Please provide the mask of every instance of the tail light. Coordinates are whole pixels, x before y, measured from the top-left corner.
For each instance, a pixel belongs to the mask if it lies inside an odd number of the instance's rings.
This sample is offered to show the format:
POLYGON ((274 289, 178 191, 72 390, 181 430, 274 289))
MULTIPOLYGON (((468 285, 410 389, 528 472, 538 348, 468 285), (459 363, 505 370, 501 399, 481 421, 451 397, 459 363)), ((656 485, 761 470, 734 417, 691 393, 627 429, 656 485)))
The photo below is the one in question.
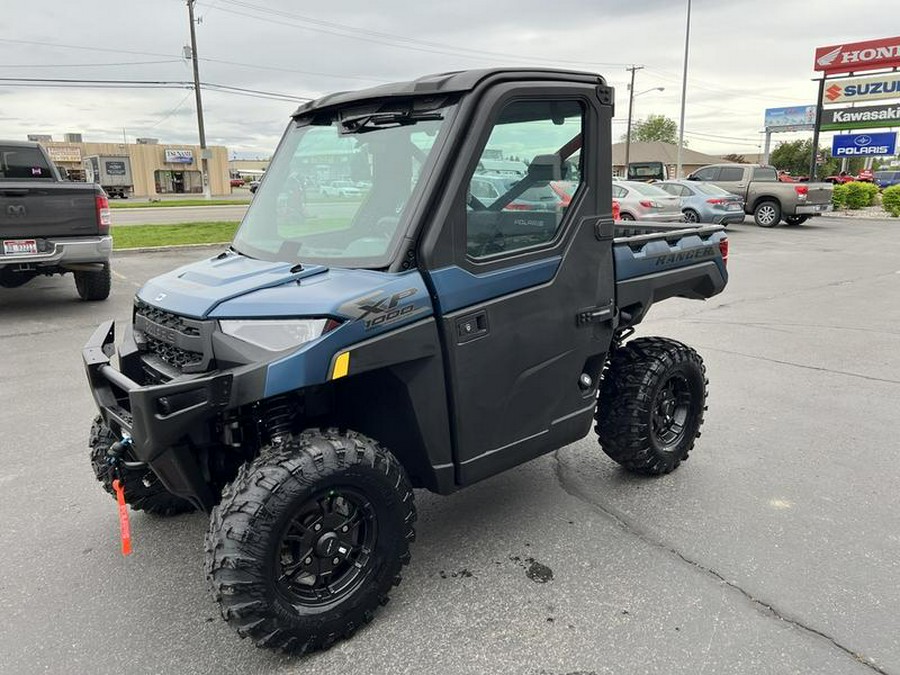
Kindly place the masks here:
POLYGON ((511 211, 525 211, 532 210, 530 206, 526 204, 518 203, 513 202, 504 207, 504 210, 511 211))
POLYGON ((564 207, 568 207, 570 205, 572 196, 567 192, 560 186, 556 184, 551 182, 550 186, 554 193, 559 197, 561 205, 564 207))
POLYGON ((95 196, 95 205, 98 229, 100 234, 108 234, 111 226, 111 212, 109 206, 109 201, 107 197, 104 193, 97 193, 95 196))
POLYGON ((642 200, 639 202, 641 206, 648 208, 659 208, 659 204, 655 201, 649 200, 642 200))
POLYGON ((725 265, 727 267, 729 247, 729 243, 727 238, 723 238, 719 243, 719 247, 722 258, 725 265))
POLYGON ((800 201, 806 200, 808 196, 808 186, 804 185, 795 185, 794 189, 797 194, 800 201))
POLYGON ((612 199, 612 216, 614 221, 619 221, 621 218, 621 210, 620 203, 616 199, 612 199))
POLYGON ((721 198, 711 198, 706 200, 707 204, 719 205, 726 204, 729 200, 721 198))

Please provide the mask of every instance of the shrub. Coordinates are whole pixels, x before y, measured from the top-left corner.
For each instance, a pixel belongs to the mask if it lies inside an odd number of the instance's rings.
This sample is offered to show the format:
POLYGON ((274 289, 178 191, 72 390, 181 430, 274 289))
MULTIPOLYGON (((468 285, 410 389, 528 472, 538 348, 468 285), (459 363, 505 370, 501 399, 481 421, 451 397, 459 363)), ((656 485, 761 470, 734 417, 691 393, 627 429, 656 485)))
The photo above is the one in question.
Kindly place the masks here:
POLYGON ((848 190, 846 184, 835 184, 833 187, 833 191, 832 202, 835 209, 847 208, 847 202, 848 190))
POLYGON ((847 191, 846 204, 851 209, 858 209, 872 205, 875 196, 878 192, 878 188, 871 183, 859 182, 855 181, 845 184, 847 191))
POLYGON ((882 207, 893 217, 900 217, 900 185, 894 185, 885 189, 882 194, 882 207))

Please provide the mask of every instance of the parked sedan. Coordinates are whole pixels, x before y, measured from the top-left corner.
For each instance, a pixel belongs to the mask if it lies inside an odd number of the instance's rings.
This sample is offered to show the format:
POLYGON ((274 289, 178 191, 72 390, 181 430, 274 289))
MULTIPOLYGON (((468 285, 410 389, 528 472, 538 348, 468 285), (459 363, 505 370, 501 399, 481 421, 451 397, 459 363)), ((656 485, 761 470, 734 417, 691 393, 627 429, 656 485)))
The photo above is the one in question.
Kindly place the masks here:
POLYGON ((742 198, 713 184, 695 181, 671 180, 653 184, 658 187, 681 200, 681 209, 687 222, 724 224, 742 222, 744 218, 744 203, 742 198))
POLYGON ((322 184, 320 189, 322 196, 336 196, 341 197, 358 196, 363 193, 355 183, 348 181, 334 181, 329 184, 322 184))
POLYGON ((620 204, 620 220, 625 221, 642 220, 668 222, 684 222, 684 216, 681 210, 680 199, 654 185, 640 182, 615 180, 612 185, 612 195, 620 204))

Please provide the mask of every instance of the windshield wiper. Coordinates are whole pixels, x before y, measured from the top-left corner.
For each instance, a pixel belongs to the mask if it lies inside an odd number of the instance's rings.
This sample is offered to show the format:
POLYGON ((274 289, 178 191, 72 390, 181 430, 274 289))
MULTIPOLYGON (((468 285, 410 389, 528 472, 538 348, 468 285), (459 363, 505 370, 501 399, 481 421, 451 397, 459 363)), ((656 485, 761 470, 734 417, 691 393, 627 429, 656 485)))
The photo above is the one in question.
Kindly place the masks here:
POLYGON ((443 114, 436 112, 417 113, 407 112, 375 112, 342 118, 340 122, 345 133, 363 133, 389 126, 402 126, 413 125, 420 121, 443 120, 443 114))

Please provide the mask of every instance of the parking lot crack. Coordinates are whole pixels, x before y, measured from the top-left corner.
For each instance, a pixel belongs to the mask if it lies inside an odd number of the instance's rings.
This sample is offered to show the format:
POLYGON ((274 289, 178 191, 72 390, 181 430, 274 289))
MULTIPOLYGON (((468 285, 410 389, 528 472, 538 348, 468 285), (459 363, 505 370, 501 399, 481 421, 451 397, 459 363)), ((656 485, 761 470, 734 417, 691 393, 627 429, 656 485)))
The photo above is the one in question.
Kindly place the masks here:
POLYGON ((878 665, 868 657, 841 643, 838 639, 795 618, 791 617, 771 603, 758 598, 735 582, 728 579, 720 572, 686 555, 670 544, 641 529, 612 508, 585 494, 566 477, 567 466, 560 456, 560 451, 556 451, 553 456, 555 463, 555 475, 561 487, 566 493, 600 513, 610 520, 622 531, 694 568, 703 574, 739 593, 758 611, 766 617, 785 622, 794 628, 815 638, 826 641, 872 671, 881 675, 891 675, 888 671, 878 665))
POLYGON ((895 379, 875 377, 852 372, 816 366, 778 359, 736 351, 723 349, 716 347, 698 345, 698 348, 708 351, 714 351, 735 356, 739 356, 762 361, 799 368, 849 377, 861 379, 869 381, 893 384, 900 384, 900 381, 895 379))

